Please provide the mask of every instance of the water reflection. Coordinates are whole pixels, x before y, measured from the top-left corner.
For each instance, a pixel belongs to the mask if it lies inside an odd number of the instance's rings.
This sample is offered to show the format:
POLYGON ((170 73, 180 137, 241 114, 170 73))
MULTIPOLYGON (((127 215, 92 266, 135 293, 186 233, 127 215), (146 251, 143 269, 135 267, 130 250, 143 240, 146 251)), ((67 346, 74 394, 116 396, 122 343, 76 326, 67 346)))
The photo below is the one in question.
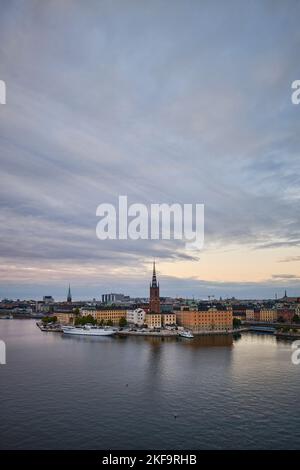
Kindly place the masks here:
POLYGON ((183 343, 185 343, 186 346, 196 348, 222 347, 231 347, 233 344, 233 335, 229 334, 231 335, 214 335, 200 336, 196 336, 191 340, 183 338, 179 338, 178 340, 183 343))

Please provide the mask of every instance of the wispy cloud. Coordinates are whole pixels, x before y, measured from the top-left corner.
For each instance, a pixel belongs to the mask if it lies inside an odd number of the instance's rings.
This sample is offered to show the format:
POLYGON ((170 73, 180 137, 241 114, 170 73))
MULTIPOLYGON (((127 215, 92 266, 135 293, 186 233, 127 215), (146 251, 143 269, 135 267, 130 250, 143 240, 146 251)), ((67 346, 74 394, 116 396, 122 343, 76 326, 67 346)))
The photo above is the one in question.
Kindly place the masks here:
MULTIPOLYGON (((290 104, 290 82, 297 77, 300 35, 298 21, 300 5, 294 1, 291 8, 272 2, 253 2, 246 6, 239 1, 222 2, 172 1, 172 9, 169 2, 105 1, 39 2, 30 0, 25 2, 13 1, 2 5, 0 23, 0 78, 7 82, 7 105, 0 107, 1 203, 1 243, 2 281, 15 279, 15 292, 37 278, 27 267, 33 266, 45 283, 57 278, 55 289, 59 289, 58 283, 70 279, 73 268, 78 283, 84 285, 87 278, 100 279, 104 271, 111 285, 122 282, 113 271, 120 268, 124 276, 129 270, 146 281, 148 261, 153 257, 173 261, 190 259, 180 242, 101 242, 95 238, 96 208, 100 202, 116 202, 119 194, 127 194, 130 202, 205 203, 206 250, 246 247, 252 257, 255 250, 297 248, 300 243, 300 163, 299 159, 300 131, 299 111, 290 104), (17 266, 12 277, 11 266, 17 266)), ((170 292, 179 284, 169 281, 170 292)))

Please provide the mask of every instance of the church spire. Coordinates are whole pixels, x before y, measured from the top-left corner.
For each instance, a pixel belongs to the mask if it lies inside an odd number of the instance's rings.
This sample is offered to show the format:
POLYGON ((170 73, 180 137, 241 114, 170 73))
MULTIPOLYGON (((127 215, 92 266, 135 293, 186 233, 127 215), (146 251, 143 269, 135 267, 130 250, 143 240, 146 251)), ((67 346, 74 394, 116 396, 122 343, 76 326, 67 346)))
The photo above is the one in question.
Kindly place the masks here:
POLYGON ((72 298, 71 294, 70 283, 69 286, 67 299, 67 302, 70 303, 72 302, 72 298))
POLYGON ((155 263, 155 259, 153 262, 153 270, 152 281, 152 285, 150 286, 154 287, 157 287, 156 270, 155 263))
POLYGON ((150 284, 150 303, 149 301, 150 312, 159 314, 160 312, 160 304, 159 287, 159 283, 157 282, 155 260, 153 263, 153 268, 152 281, 150 284))

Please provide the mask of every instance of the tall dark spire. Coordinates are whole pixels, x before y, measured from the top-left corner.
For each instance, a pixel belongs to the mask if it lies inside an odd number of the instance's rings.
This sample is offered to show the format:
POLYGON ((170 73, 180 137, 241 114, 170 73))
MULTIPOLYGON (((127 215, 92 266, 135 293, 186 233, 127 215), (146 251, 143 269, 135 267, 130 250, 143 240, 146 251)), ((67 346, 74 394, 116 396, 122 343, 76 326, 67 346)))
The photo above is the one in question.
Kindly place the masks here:
POLYGON ((67 302, 71 303, 72 302, 72 298, 71 294, 70 283, 69 286, 67 299, 67 302))
POLYGON ((153 261, 153 269, 152 282, 151 286, 153 287, 157 287, 157 281, 156 274, 155 261, 153 261))
POLYGON ((150 285, 150 312, 153 313, 160 313, 160 304, 159 287, 159 283, 157 282, 156 273, 155 260, 153 263, 153 270, 152 281, 150 285))

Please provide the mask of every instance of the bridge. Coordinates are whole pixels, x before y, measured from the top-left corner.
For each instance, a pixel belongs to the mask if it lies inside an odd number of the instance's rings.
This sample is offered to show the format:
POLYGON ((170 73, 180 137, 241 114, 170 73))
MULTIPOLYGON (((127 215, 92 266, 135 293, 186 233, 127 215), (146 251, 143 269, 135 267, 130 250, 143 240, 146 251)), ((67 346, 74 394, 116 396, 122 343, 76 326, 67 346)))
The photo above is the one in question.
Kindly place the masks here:
POLYGON ((254 322, 243 322, 243 326, 247 328, 249 330, 247 331, 265 332, 274 333, 276 330, 276 324, 272 323, 274 324, 259 322, 260 323, 254 322))
POLYGON ((270 325, 266 326, 256 325, 253 325, 249 326, 249 331, 261 332, 268 333, 273 333, 277 330, 276 329, 275 327, 270 325))

